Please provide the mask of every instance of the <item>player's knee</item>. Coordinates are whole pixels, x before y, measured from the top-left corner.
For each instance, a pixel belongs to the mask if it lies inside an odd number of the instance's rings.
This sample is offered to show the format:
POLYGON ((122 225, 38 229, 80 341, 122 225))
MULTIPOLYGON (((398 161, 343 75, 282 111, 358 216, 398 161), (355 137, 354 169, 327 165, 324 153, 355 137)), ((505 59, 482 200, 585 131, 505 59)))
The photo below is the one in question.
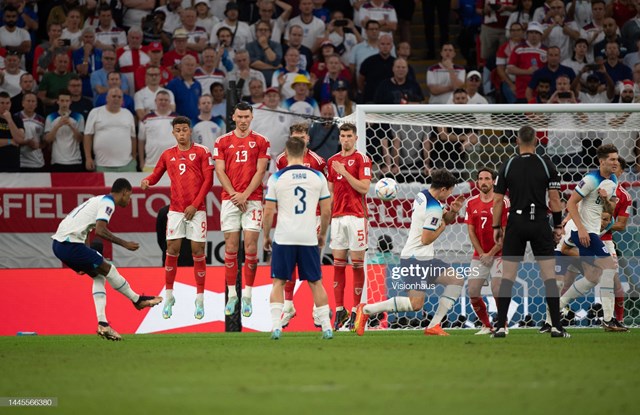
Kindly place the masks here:
POLYGON ((410 297, 410 301, 411 305, 413 311, 419 311, 423 308, 424 304, 424 299, 420 297, 410 297))

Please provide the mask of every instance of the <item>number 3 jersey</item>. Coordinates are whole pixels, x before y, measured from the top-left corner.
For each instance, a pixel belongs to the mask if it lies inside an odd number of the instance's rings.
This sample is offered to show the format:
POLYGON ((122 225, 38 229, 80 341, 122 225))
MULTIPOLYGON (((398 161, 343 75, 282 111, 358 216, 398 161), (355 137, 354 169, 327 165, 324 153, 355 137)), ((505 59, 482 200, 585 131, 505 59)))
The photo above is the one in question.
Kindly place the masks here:
MULTIPOLYGON (((235 130, 218 138, 215 143, 213 157, 214 160, 223 160, 225 163, 225 172, 231 183, 233 188, 238 192, 242 192, 247 189, 253 177, 257 171, 257 164, 260 159, 270 159, 269 151, 270 149, 270 144, 268 139, 262 135, 252 131, 244 138, 236 137, 235 130)), ((263 187, 261 183, 246 200, 253 200, 262 201, 263 191, 263 187)), ((230 196, 223 188, 222 195, 222 200, 229 200, 230 196)))
POLYGON ((321 172, 299 165, 292 165, 276 172, 268 180, 266 200, 277 203, 278 220, 274 236, 274 241, 281 245, 293 245, 314 246, 318 245, 317 234, 316 208, 320 200, 330 198, 327 181, 321 172))
POLYGON ((151 175, 146 178, 151 186, 156 185, 166 170, 171 181, 171 194, 170 211, 183 212, 190 204, 200 211, 205 210, 205 198, 211 188, 204 189, 203 185, 207 179, 213 179, 213 162, 209 149, 205 146, 198 144, 193 144, 189 150, 180 150, 177 145, 166 150, 162 154, 151 175))

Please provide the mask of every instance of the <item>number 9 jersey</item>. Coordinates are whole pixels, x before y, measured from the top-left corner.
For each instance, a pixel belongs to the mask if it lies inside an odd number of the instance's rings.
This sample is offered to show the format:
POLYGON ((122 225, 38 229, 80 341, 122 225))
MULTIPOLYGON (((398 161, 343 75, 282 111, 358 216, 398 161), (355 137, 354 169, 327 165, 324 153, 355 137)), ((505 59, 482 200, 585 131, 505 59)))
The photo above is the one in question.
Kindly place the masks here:
MULTIPOLYGON (((270 144, 268 139, 262 135, 252 131, 244 138, 236 137, 235 130, 219 137, 215 142, 213 156, 213 160, 223 160, 225 163, 225 172, 236 192, 242 192, 246 190, 257 170, 258 159, 270 159, 269 151, 270 149, 270 144)), ((247 200, 262 201, 263 193, 263 187, 261 183, 247 200)), ((222 195, 222 200, 229 200, 230 196, 223 188, 222 195)))

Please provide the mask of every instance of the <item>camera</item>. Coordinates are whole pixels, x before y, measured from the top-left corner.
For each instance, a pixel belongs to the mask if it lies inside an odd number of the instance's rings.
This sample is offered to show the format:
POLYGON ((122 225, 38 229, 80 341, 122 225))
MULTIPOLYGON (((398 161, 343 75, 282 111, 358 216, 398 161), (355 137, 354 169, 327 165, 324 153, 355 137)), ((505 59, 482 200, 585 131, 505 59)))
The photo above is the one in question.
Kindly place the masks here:
POLYGON ((344 19, 337 19, 339 20, 335 20, 333 24, 336 27, 344 27, 348 25, 348 20, 344 19))
POLYGON ((570 99, 572 96, 571 92, 559 92, 558 94, 558 98, 563 99, 570 99))

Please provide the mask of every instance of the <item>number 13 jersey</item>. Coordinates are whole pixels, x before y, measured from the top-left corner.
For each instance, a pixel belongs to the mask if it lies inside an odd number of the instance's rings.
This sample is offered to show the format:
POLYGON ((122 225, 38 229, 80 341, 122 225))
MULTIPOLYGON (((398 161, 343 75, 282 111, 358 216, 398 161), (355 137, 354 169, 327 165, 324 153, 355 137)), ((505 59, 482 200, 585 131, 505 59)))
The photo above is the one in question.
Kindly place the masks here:
MULTIPOLYGON (((270 159, 269 152, 270 144, 268 139, 262 135, 252 131, 245 138, 240 138, 235 135, 235 130, 219 137, 215 142, 213 156, 213 160, 223 160, 225 163, 225 172, 233 187, 238 192, 242 192, 246 190, 257 170, 258 159, 270 159)), ((247 200, 255 200, 262 201, 263 193, 263 187, 261 183, 252 193, 247 200)), ((230 196, 223 188, 222 195, 222 200, 229 200, 230 196)))

